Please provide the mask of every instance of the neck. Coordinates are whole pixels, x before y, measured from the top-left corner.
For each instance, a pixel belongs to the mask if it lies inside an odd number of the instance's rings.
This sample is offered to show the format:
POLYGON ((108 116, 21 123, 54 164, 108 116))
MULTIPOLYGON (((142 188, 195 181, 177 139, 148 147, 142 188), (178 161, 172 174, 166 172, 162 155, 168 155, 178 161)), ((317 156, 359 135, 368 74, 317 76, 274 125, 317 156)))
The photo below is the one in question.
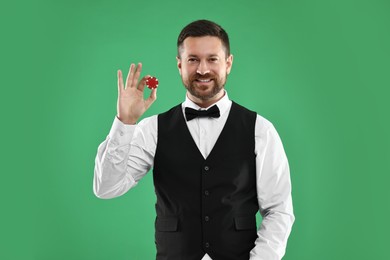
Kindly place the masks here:
POLYGON ((225 93, 225 92, 223 89, 211 98, 207 99, 201 99, 194 96, 187 92, 187 97, 193 102, 197 105, 202 108, 206 108, 214 104, 224 97, 225 93))

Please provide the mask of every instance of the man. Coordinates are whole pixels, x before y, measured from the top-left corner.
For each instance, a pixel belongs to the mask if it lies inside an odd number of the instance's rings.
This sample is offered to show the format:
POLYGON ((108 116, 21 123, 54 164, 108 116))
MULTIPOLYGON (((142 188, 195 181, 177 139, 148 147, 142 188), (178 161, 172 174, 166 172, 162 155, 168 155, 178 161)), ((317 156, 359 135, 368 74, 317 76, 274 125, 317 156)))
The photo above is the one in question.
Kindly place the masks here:
POLYGON ((150 96, 145 101, 143 93, 148 75, 139 80, 142 64, 131 66, 124 86, 121 70, 118 71, 118 113, 108 137, 99 147, 95 165, 94 192, 100 198, 113 198, 123 194, 136 185, 141 178, 152 168, 157 201, 156 208, 155 236, 158 260, 241 260, 255 259, 270 260, 282 258, 294 219, 292 207, 291 190, 288 162, 278 135, 272 124, 261 116, 231 101, 224 87, 233 63, 228 36, 221 26, 206 20, 198 20, 187 25, 179 35, 177 65, 184 85, 187 91, 185 102, 164 113, 144 119, 136 125, 137 121, 156 99, 156 89, 152 90, 150 96), (263 219, 260 229, 256 229, 255 215, 260 210, 263 219))

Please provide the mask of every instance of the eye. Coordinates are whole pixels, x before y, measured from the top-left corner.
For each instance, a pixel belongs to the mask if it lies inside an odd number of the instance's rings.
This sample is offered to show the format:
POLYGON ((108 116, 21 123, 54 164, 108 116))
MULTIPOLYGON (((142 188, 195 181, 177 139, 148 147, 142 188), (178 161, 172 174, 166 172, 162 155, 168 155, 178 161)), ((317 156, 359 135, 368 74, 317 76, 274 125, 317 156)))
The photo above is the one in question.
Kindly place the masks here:
POLYGON ((209 58, 209 61, 212 62, 217 62, 218 60, 218 58, 217 57, 216 57, 209 58))
POLYGON ((186 60, 190 63, 194 63, 198 61, 198 59, 194 58, 188 58, 188 60, 186 60))

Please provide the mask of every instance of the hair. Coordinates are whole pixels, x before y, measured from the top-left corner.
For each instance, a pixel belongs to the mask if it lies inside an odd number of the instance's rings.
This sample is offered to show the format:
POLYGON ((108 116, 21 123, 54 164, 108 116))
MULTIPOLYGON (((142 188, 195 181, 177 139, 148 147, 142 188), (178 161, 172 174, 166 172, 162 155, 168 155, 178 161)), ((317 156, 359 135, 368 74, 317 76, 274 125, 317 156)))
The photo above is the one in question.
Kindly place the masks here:
POLYGON ((192 22, 183 28, 178 37, 177 44, 178 52, 178 56, 180 59, 180 49, 184 41, 188 37, 192 37, 213 36, 217 37, 221 40, 225 50, 226 56, 230 56, 230 46, 228 34, 226 32, 221 26, 211 21, 207 20, 199 20, 192 22))

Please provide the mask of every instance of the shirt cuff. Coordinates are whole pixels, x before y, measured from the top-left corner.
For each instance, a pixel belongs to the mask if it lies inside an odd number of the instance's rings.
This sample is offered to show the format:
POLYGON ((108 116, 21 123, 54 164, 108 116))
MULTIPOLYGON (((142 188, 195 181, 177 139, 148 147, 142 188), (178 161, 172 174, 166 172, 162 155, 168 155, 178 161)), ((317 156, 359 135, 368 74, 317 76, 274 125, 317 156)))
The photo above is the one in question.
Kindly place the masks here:
POLYGON ((111 129, 109 133, 109 138, 114 145, 116 145, 129 144, 134 134, 137 125, 129 125, 125 124, 122 122, 115 116, 111 129))

